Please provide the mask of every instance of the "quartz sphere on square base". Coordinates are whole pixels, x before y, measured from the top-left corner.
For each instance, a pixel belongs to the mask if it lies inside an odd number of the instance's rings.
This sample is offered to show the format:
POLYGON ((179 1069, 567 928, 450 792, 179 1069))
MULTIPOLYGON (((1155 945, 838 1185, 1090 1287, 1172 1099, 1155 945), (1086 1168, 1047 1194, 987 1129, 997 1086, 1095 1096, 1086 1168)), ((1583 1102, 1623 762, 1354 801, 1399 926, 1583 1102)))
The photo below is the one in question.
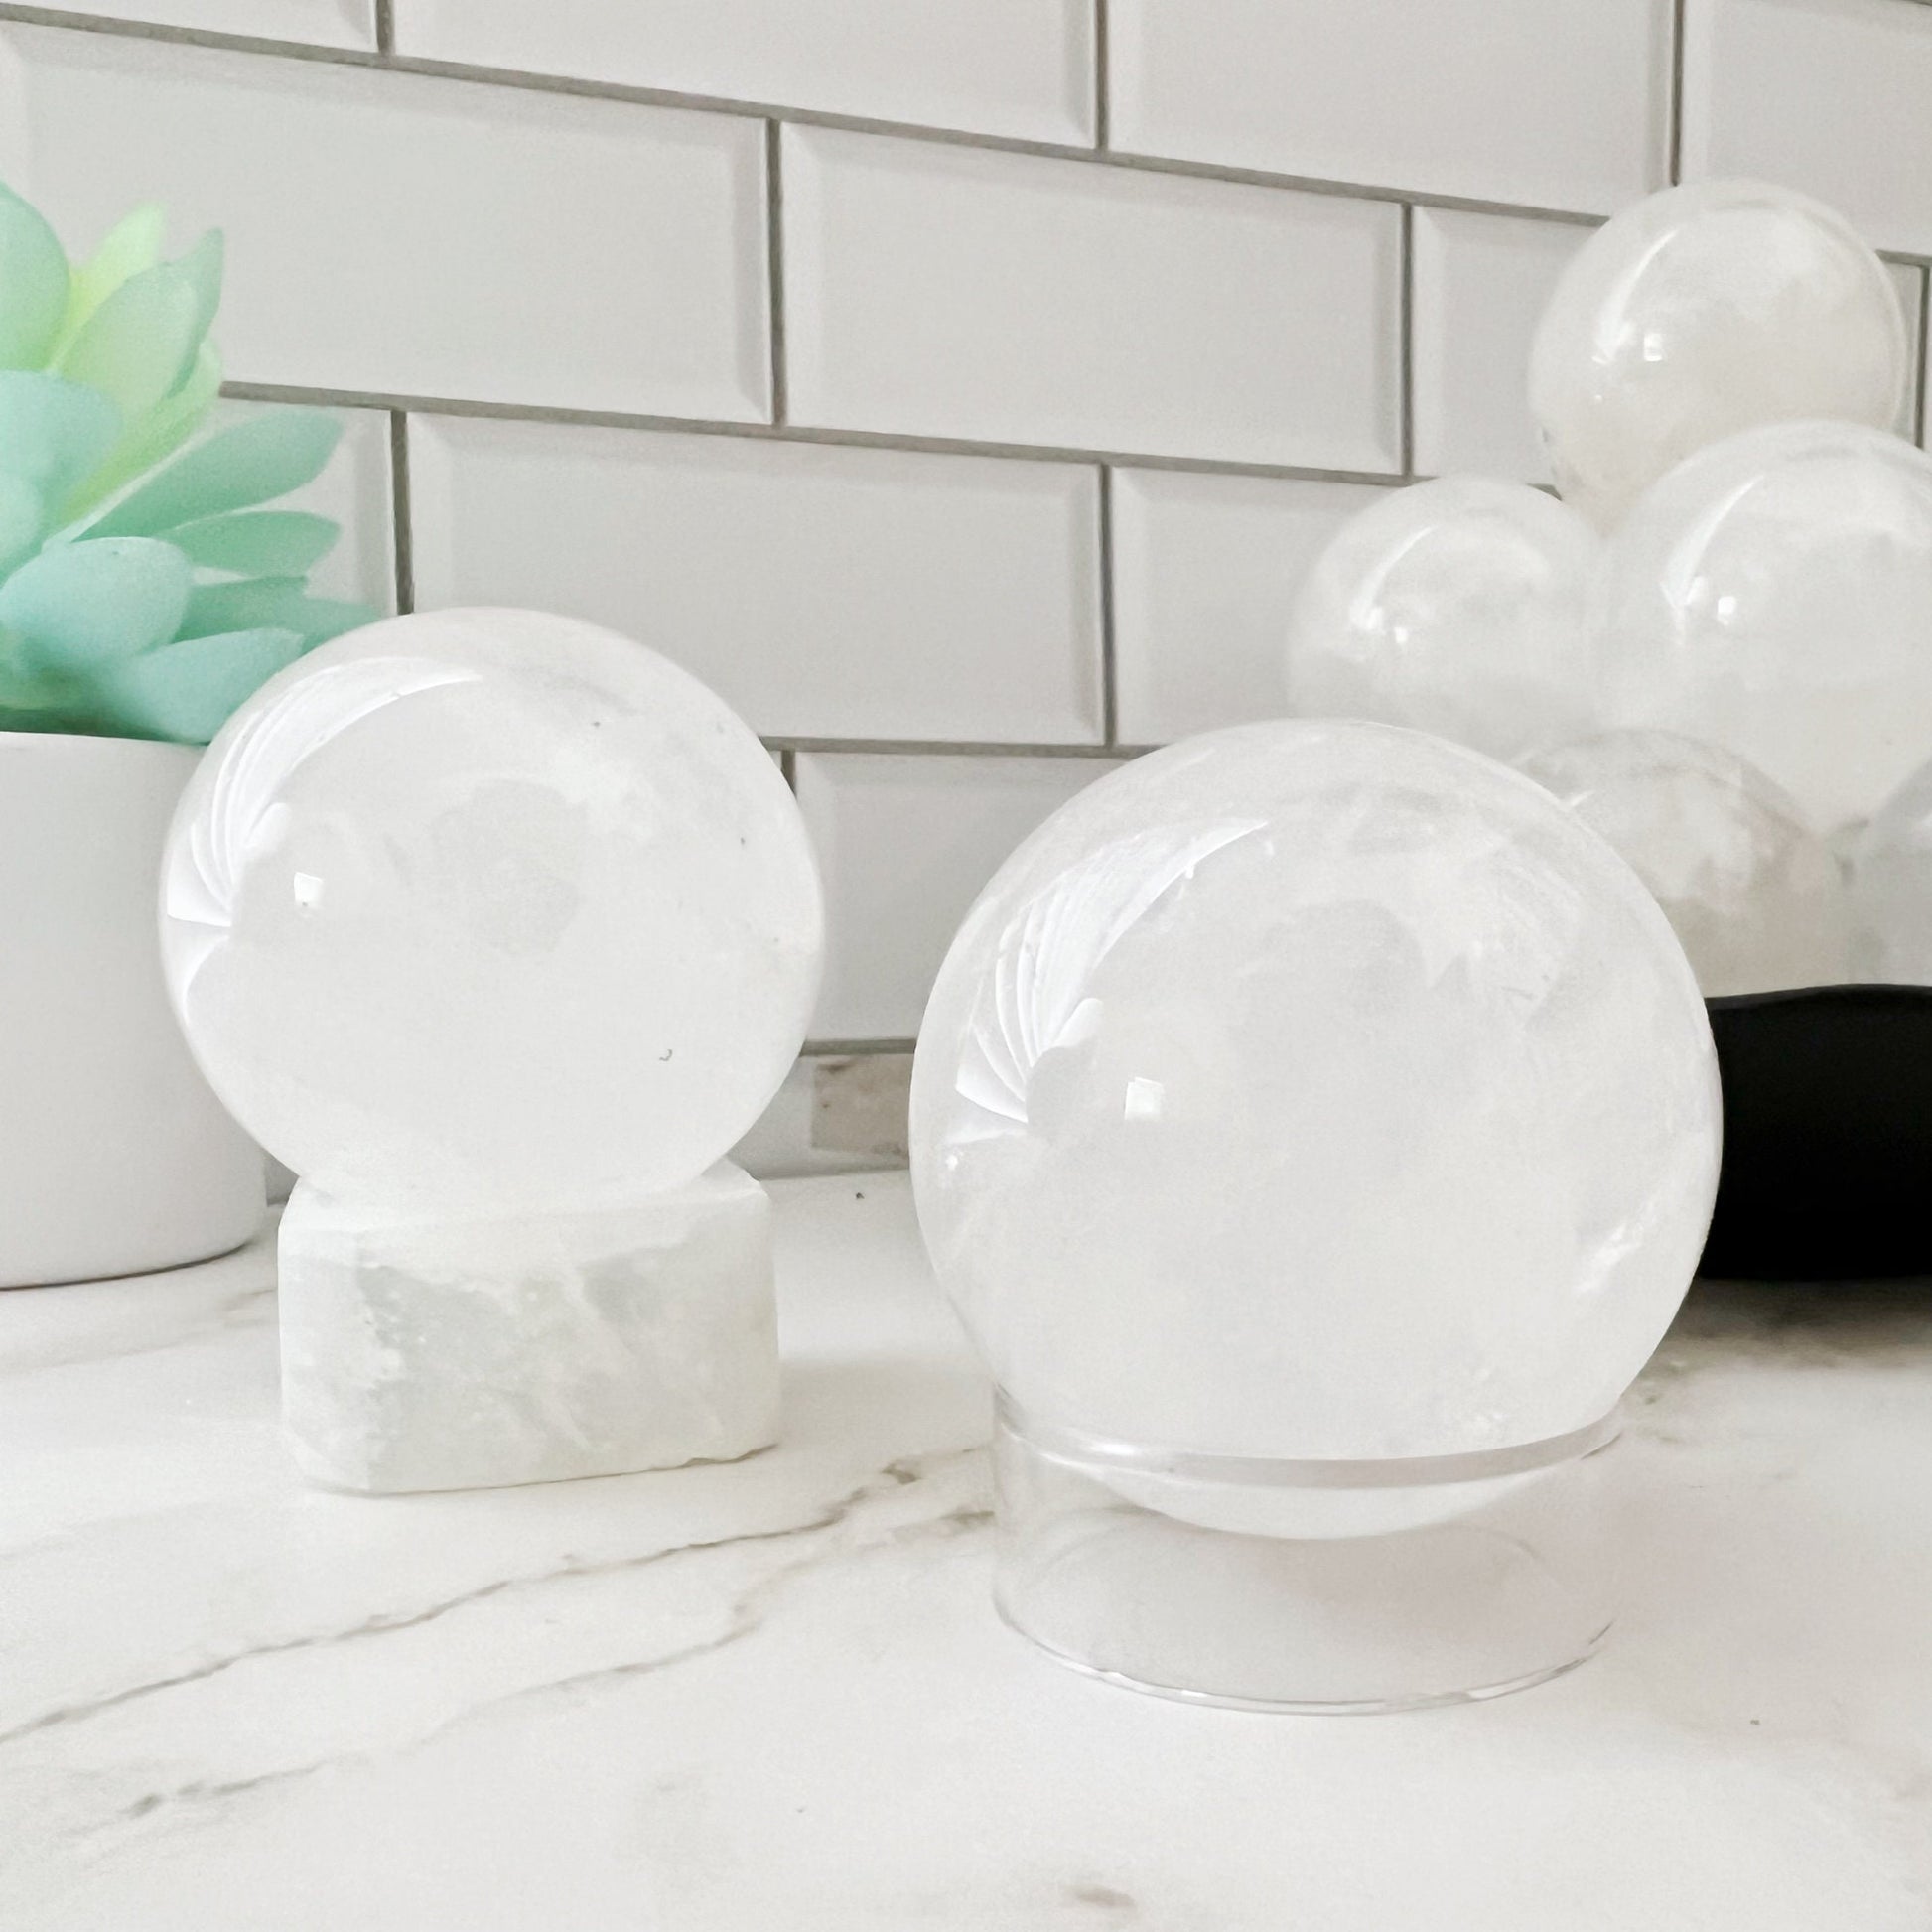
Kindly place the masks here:
POLYGON ((797 1054, 815 994, 823 939, 819 885, 795 802, 764 748, 714 693, 654 651, 592 625, 531 612, 480 610, 415 615, 368 627, 315 651, 263 687, 216 737, 181 803, 163 869, 161 937, 170 990, 196 1059, 235 1116, 304 1181, 282 1232, 290 1429, 312 1471, 346 1486, 395 1488, 528 1480, 737 1453, 767 1438, 773 1352, 762 1197, 742 1175, 726 1190, 700 1179, 756 1120, 797 1054))
MULTIPOLYGON (((1694 1272, 1716 1187, 1720 1108, 1709 1027, 1695 978, 1661 911, 1627 864, 1531 781, 1471 752, 1410 732, 1351 722, 1290 722, 1216 732, 1149 756, 1079 794, 1016 852, 970 913, 935 984, 915 1061, 911 1152, 921 1225, 935 1265, 1028 1441, 1114 1498, 1101 1529, 1156 1515, 1204 1535, 1334 1545, 1418 1534, 1529 1493, 1575 1461, 1662 1335, 1694 1272)), ((1139 1571, 1152 1622, 1170 1564, 1139 1571)), ((1553 1667, 1538 1636, 1509 1681, 1553 1667)), ((1261 1701, 1294 1703, 1292 1660, 1261 1701)), ((1430 1699, 1484 1687, 1433 1680, 1430 1699)))

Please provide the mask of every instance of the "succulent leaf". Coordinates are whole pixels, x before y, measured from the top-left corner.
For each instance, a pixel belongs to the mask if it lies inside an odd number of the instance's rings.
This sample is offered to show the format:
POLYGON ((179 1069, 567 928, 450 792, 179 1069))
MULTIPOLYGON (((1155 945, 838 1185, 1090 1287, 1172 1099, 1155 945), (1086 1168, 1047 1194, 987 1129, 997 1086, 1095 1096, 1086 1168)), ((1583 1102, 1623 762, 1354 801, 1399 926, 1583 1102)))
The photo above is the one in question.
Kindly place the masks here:
POLYGON ((134 276, 104 301, 63 355, 58 373, 88 384, 109 395, 132 425, 175 392, 190 373, 207 325, 207 262, 161 263, 134 276))
POLYGON ((14 572, 0 587, 0 624, 15 636, 15 660, 24 671, 73 676, 153 648, 176 635, 193 585, 188 559, 172 545, 145 538, 112 538, 52 546, 14 572))
POLYGON ((0 477, 14 477, 32 484, 52 503, 57 503, 106 457, 121 429, 121 419, 114 405, 100 392, 44 372, 0 371, 0 477))
POLYGON ((271 412, 236 424, 190 449, 107 511, 89 530, 92 535, 156 535, 187 523, 269 501, 309 483, 323 469, 341 437, 341 421, 319 410, 294 409, 271 412))
POLYGON ((218 396, 221 379, 220 360, 211 344, 203 343, 192 377, 140 422, 132 425, 101 468, 87 478, 61 508, 62 523, 72 522, 179 447, 199 426, 218 396))
POLYGON ((103 239, 91 260, 71 271, 66 313, 59 336, 46 359, 56 363, 102 303, 128 280, 160 262, 165 238, 166 216, 160 205, 148 204, 131 210, 103 239))
POLYGON ((286 510, 255 510, 227 513, 177 526, 168 537, 195 565, 244 575, 298 575, 305 572, 329 550, 340 530, 332 520, 310 512, 286 510))
POLYGON ((5 187, 0 185, 0 369, 35 369, 43 363, 59 332, 69 297, 69 272, 66 254, 51 227, 35 209, 5 187))
POLYGON ((41 491, 27 479, 0 474, 0 579, 4 577, 39 547, 45 521, 45 501, 41 491))
POLYGON ((179 641, 109 667, 91 680, 94 699, 111 727, 127 735, 194 744, 207 743, 237 706, 267 678, 303 654, 307 642, 298 632, 276 628, 255 628, 179 641))

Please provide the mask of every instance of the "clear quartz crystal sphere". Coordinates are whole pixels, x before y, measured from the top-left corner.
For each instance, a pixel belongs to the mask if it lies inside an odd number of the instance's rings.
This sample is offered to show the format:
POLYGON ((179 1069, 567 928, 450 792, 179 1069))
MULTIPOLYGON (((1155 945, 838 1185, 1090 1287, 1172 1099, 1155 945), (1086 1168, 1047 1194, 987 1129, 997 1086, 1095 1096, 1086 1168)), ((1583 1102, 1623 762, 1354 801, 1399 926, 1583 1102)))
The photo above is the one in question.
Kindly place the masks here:
POLYGON ((1869 815, 1932 749, 1932 459, 1894 436, 1843 422, 1782 423, 1746 432, 1689 458, 1648 491, 1606 551, 1600 662, 1606 723, 1662 729, 1732 751, 1789 792, 1827 837, 1869 815))
POLYGON ((1599 555, 1596 536, 1572 510, 1524 483, 1453 476, 1392 492, 1342 526, 1306 578, 1293 615, 1287 653, 1289 708, 1300 715, 1353 717, 1428 730, 1505 759, 1587 731, 1592 723, 1588 599, 1599 555))
POLYGON ((1623 856, 1655 896, 1687 953, 1707 998, 1841 983, 1850 966, 1846 896, 1839 862, 1806 823, 1797 803, 1744 761, 1723 750, 1659 732, 1616 732, 1533 756, 1522 766, 1623 856))
POLYGON ((1646 487, 1682 459, 1713 442, 1761 423, 1831 417, 1886 429, 1895 422, 1909 373, 1904 317, 1882 262, 1833 209, 1788 190, 1742 181, 1711 181, 1662 191, 1629 207, 1598 230, 1568 264, 1542 317, 1530 354, 1530 395, 1563 496, 1601 528, 1612 528, 1646 487))
POLYGON ((1311 1459, 1434 1456, 1546 1441, 1607 1413, 1663 1333, 1692 1276, 1715 1192, 1720 1101, 1706 1013, 1684 954, 1645 887, 1605 843, 1525 776, 1442 740, 1371 724, 1312 720, 1235 727, 1161 750, 1089 787, 1018 849, 969 913, 936 980, 914 1061, 911 1138, 916 1207, 935 1269, 1004 1391, 1026 1415, 1096 1438, 1211 1454, 1311 1459))
POLYGON ((1890 984, 1932 986, 1932 761, 1915 771, 1863 828, 1851 851, 1855 969, 1861 979, 1890 984))
POLYGON ((696 1175, 727 1152, 776 1090, 803 1036, 818 978, 823 922, 815 870, 791 793, 756 736, 704 685, 653 651, 594 625, 529 611, 460 610, 389 620, 318 649, 265 685, 217 736, 181 804, 163 868, 163 954, 178 1015, 206 1074, 243 1126, 321 1192, 374 1208, 494 1217, 622 1206, 696 1175))

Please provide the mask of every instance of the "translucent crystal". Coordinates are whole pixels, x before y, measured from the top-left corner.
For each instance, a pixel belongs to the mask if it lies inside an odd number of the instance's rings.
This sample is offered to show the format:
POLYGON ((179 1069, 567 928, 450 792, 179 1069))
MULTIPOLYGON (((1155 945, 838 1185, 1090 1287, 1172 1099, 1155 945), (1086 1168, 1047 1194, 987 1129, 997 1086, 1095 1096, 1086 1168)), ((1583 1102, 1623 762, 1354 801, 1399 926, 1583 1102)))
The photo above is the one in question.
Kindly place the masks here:
POLYGON ((1558 283, 1533 341, 1530 396, 1564 496, 1601 528, 1613 527, 1649 483, 1705 445, 1760 423, 1834 417, 1884 429, 1896 420, 1909 369, 1907 335, 1898 302, 1882 263, 1834 210, 1788 190, 1747 182, 1714 180, 1657 193, 1615 216, 1581 248, 1558 283))
POLYGON ((759 741, 708 689, 648 648, 574 621, 514 611, 457 611, 395 619, 325 645, 264 687, 221 732, 184 800, 164 867, 163 942, 175 1004, 204 1070, 241 1123, 318 1190, 365 1209, 480 1216, 626 1207, 653 1190, 690 1180, 723 1155, 775 1091, 801 1042, 817 983, 822 921, 814 868, 793 798, 759 741))
POLYGON ((1611 845, 1650 888, 1683 945, 1707 997, 1838 983, 1849 966, 1847 910, 1840 867, 1792 799, 1732 754, 1661 732, 1619 731, 1525 759, 1523 767, 1611 845))
POLYGON ((1303 715, 1355 717, 1428 730, 1507 759, 1589 729, 1593 721, 1587 596, 1597 557, 1596 537, 1572 511, 1526 484, 1456 476, 1394 491, 1350 520, 1335 536, 1306 579, 1291 625, 1286 667, 1290 710, 1303 715))
POLYGON ((1932 986, 1932 761, 1915 771, 1864 827, 1851 850, 1851 885, 1854 924, 1854 964, 1860 978, 1885 983, 1932 986))
POLYGON ((1692 971, 1649 892, 1605 843, 1525 776, 1443 741, 1375 725, 1312 720, 1235 727, 1158 751, 1080 793, 1017 850, 970 912, 939 974, 920 1036, 912 1092, 913 1176, 922 1228, 938 1274, 1004 1390, 1026 1416, 1113 1442, 1260 1457, 1370 1458, 1442 1455, 1541 1441, 1593 1423, 1611 1408, 1672 1318, 1699 1255, 1716 1182, 1719 1101, 1708 1022, 1692 971))
POLYGON ((1608 548, 1602 656, 1606 723, 1668 730, 1738 754, 1791 793, 1823 834, 1869 815, 1932 748, 1932 459, 1894 436, 1845 423, 1793 423, 1749 431, 1688 459, 1647 493, 1608 548))

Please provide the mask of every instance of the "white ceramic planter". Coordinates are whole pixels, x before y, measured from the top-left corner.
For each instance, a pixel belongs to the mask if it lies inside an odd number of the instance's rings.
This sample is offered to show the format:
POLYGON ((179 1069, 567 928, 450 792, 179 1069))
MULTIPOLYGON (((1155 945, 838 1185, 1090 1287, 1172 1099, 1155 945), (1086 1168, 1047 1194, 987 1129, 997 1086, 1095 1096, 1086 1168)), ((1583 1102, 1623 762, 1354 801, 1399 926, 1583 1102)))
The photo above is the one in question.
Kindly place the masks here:
POLYGON ((0 732, 0 1288, 145 1272, 196 1261, 240 1245, 260 1226, 264 1202, 261 1155, 224 1112, 196 1069, 169 1008, 160 968, 156 907, 159 863, 172 811, 200 754, 183 747, 92 737, 0 732))

